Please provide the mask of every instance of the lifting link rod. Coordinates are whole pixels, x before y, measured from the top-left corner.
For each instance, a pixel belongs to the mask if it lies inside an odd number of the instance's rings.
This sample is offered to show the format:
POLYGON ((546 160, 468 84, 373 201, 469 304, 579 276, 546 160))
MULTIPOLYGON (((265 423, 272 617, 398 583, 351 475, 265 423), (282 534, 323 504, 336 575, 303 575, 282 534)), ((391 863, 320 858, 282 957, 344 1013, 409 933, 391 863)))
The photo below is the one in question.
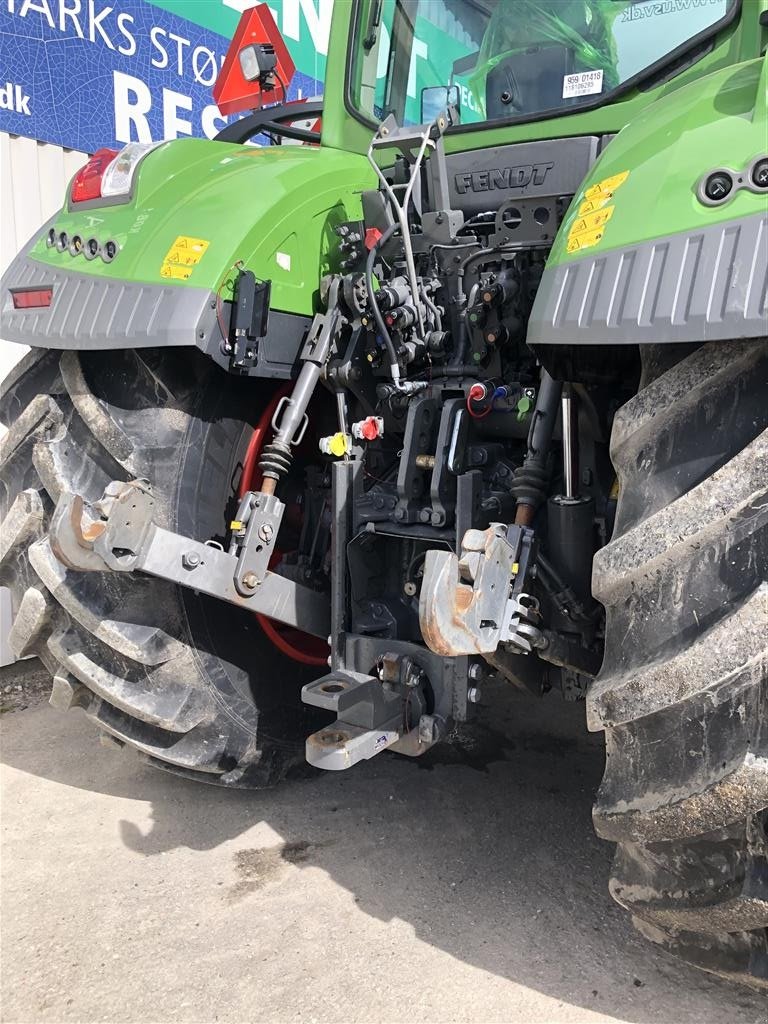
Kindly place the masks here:
POLYGON ((340 278, 334 277, 328 293, 327 313, 316 316, 302 349, 301 358, 303 365, 290 396, 284 396, 278 405, 272 423, 276 433, 272 442, 264 447, 259 464, 263 477, 261 492, 266 495, 274 495, 278 481, 290 468, 292 457, 291 449, 302 440, 308 423, 307 410, 308 406, 342 325, 343 318, 339 305, 340 278))

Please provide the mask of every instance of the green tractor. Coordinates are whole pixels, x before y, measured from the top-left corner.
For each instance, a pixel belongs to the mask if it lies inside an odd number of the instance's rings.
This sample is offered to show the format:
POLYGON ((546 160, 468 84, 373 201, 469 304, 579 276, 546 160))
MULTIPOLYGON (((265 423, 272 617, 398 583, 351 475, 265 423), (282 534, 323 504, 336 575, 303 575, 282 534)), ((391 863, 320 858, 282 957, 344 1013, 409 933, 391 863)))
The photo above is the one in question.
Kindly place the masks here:
MULTIPOLYGON (((646 936, 704 969, 755 984, 768 984, 768 430, 768 212, 768 5, 762 0, 357 0, 335 4, 320 131, 295 124, 320 115, 320 104, 273 103, 230 124, 216 140, 187 139, 97 153, 73 180, 63 208, 28 244, 3 277, 0 336, 32 347, 3 390, 1 581, 13 591, 15 653, 38 656, 51 671, 53 705, 82 708, 101 733, 169 772, 226 787, 274 784, 304 756, 315 767, 341 771, 388 749, 416 757, 450 736, 482 697, 483 680, 492 673, 536 698, 551 688, 585 702, 589 729, 605 731, 607 766, 593 812, 597 834, 618 844, 609 887, 646 936), (274 145, 243 144, 266 133, 274 145)), ((250 90, 249 109, 284 95, 277 41, 243 34, 230 64, 250 90)))

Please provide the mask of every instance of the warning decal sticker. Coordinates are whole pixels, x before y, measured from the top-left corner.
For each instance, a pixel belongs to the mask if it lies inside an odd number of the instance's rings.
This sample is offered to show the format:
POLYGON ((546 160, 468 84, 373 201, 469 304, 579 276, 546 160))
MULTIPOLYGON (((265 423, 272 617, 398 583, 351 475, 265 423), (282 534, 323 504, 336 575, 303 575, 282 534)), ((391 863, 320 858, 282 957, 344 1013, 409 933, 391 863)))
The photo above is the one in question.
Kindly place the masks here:
POLYGON ((594 199, 608 192, 612 193, 622 185, 629 176, 629 171, 624 171, 605 179, 586 190, 585 195, 585 199, 594 199))
POLYGON ((628 170, 609 177, 589 187, 584 193, 583 199, 578 208, 576 218, 571 225, 567 237, 566 250, 568 254, 596 246, 602 240, 605 226, 613 216, 615 207, 611 202, 616 192, 630 175, 628 170))
POLYGON ((195 266, 199 263, 210 244, 208 240, 184 236, 178 236, 170 247, 163 260, 160 270, 160 276, 167 279, 184 280, 189 279, 195 266))

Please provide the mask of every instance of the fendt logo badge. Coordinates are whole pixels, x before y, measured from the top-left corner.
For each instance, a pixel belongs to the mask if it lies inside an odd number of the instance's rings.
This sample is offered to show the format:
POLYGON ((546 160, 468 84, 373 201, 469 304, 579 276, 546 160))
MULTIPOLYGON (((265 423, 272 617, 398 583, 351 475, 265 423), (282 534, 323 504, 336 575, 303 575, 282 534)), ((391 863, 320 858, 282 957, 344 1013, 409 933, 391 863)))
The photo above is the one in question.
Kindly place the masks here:
POLYGON ((474 192, 483 192, 493 190, 507 190, 515 188, 523 188, 531 184, 536 185, 542 185, 550 169, 554 166, 553 162, 531 164, 502 168, 495 168, 469 173, 455 174, 455 183, 457 191, 461 194, 465 194, 469 191, 474 192))
POLYGON ((30 100, 30 96, 24 92, 21 86, 12 82, 8 81, 0 86, 0 109, 11 111, 15 111, 16 113, 31 116, 31 112, 29 104, 30 100))

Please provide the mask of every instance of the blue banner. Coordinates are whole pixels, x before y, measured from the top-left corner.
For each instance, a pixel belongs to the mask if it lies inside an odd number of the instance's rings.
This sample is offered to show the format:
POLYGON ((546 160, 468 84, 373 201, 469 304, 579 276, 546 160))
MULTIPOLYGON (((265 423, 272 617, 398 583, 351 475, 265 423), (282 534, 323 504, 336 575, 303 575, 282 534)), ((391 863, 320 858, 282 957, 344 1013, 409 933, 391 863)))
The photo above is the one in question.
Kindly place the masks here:
MULTIPOLYGON (((3 0, 0 15, 0 130, 87 152, 106 145, 118 148, 129 141, 147 142, 190 135, 212 138, 228 122, 213 103, 211 92, 230 40, 210 29, 141 0, 3 0)), ((289 89, 289 99, 318 97, 322 92, 322 82, 297 70, 289 89)))

